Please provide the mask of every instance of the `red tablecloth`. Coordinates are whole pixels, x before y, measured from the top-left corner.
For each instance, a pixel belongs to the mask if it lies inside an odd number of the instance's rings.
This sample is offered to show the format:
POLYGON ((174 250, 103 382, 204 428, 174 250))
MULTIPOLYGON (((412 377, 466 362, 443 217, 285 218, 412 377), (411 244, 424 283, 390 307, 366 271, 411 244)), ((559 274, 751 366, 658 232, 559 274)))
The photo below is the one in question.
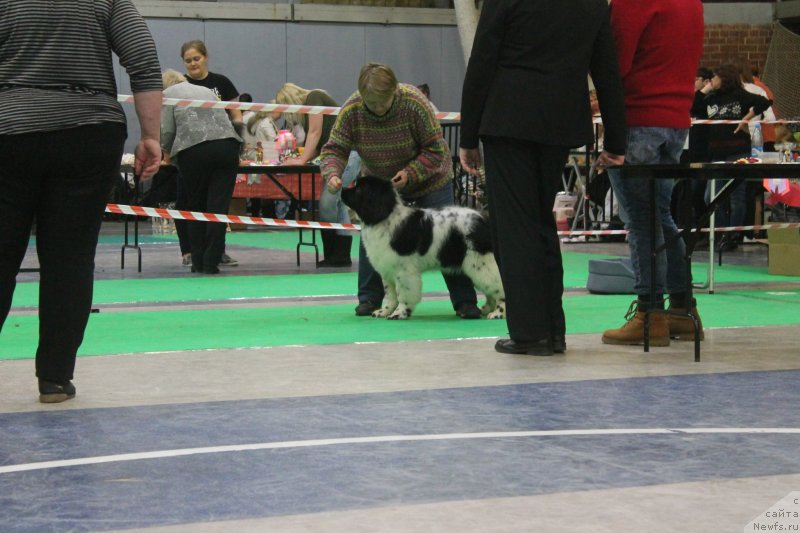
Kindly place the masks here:
MULTIPOLYGON (((298 200, 317 200, 321 191, 322 183, 321 174, 317 173, 287 174, 280 173, 271 175, 298 200), (314 184, 315 198, 311 198, 312 180, 314 184), (300 179, 302 179, 302 199, 300 195, 300 179)), ((238 178, 233 193, 234 198, 286 199, 287 195, 267 175, 259 174, 260 183, 247 184, 246 179, 240 182, 238 178)))

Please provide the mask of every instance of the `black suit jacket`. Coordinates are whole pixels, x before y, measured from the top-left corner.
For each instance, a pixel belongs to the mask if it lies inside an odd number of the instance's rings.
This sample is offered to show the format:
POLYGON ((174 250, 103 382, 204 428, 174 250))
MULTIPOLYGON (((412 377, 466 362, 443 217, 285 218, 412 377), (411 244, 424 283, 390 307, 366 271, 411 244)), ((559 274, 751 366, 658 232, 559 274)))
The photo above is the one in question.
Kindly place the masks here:
POLYGON ((624 154, 625 138, 624 96, 606 0, 487 0, 483 6, 464 83, 462 97, 460 146, 466 148, 477 148, 479 136, 510 137, 544 144, 574 147, 593 143, 593 134, 588 91, 587 74, 591 73, 597 91, 605 129, 603 146, 611 153, 624 154))

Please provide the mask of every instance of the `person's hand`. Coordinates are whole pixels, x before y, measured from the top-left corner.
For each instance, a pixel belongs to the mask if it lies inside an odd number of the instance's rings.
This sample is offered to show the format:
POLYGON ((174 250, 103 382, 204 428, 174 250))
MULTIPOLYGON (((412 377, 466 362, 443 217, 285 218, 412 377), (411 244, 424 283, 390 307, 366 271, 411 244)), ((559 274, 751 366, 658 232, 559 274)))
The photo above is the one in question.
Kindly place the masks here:
POLYGON ((702 89, 700 89, 703 94, 708 94, 714 89, 710 80, 706 81, 702 89))
POLYGON ((479 175, 479 170, 481 166, 481 158, 479 148, 472 148, 468 149, 464 148, 459 148, 459 157, 462 167, 469 173, 473 175, 479 175))
POLYGON ((625 160, 624 155, 613 154, 607 151, 603 150, 598 157, 595 163, 597 170, 597 174, 602 174, 607 167, 623 165, 625 160))
POLYGON ((337 193, 342 187, 342 181, 339 176, 332 176, 327 183, 327 188, 330 193, 333 194, 337 193))
POLYGON ((409 178, 408 173, 404 170, 400 170, 391 180, 393 186, 397 189, 402 189, 408 184, 409 178))
POLYGON ((150 179, 159 170, 162 152, 160 145, 158 140, 154 139, 143 139, 139 141, 134 152, 135 157, 134 164, 134 173, 139 176, 141 180, 145 181, 150 179))
POLYGON ((409 180, 408 174, 405 170, 401 170, 391 179, 393 186, 397 189, 403 189, 407 185, 409 180))
POLYGON ((749 133, 749 122, 745 119, 741 120, 734 132, 734 134, 741 132, 739 131, 744 131, 749 133))

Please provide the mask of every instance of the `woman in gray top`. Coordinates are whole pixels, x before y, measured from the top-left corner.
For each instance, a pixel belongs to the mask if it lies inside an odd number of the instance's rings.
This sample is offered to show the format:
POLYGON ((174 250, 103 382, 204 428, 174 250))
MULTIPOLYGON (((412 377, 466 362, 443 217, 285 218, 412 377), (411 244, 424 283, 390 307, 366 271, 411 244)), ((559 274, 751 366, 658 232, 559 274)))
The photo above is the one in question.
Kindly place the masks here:
MULTIPOLYGON (((196 107, 165 106, 162 111, 161 128, 162 148, 169 153, 179 172, 177 209, 226 214, 228 210, 232 195, 239 162, 240 139, 223 109, 211 109, 196 107)), ((224 224, 191 221, 187 224, 192 257, 192 271, 217 275, 225 242, 226 228, 224 224)), ((173 69, 163 73, 164 97, 199 100, 216 100, 216 96, 207 88, 187 83, 183 75, 173 69)))

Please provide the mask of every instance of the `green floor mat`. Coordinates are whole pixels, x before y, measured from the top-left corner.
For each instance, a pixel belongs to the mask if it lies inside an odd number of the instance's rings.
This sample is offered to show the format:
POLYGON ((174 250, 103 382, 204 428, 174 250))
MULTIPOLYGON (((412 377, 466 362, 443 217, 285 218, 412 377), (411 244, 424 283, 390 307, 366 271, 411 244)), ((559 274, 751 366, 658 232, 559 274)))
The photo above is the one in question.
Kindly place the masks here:
MULTIPOLYGON (((361 342, 393 342, 415 340, 507 336, 506 321, 462 320, 454 316, 449 300, 422 301, 410 321, 392 321, 354 316, 352 304, 303 306, 125 313, 92 314, 80 355, 92 355, 202 349, 329 344, 361 342)), ((751 291, 727 291, 713 295, 698 295, 700 313, 706 327, 745 327, 800 324, 800 291, 769 292, 751 291)), ((622 326, 631 296, 578 295, 566 297, 564 303, 568 324, 568 334, 600 333, 605 329, 622 326)), ((38 333, 38 318, 34 316, 9 316, 0 339, 0 359, 31 358, 35 352, 38 333)))
MULTIPOLYGON (((189 274, 174 278, 113 280, 95 281, 94 304, 199 301, 297 296, 301 297, 316 296, 353 295, 354 300, 357 289, 356 271, 331 274, 313 274, 246 276, 225 275, 217 277, 202 277, 189 274)), ((796 277, 768 275, 765 268, 749 266, 724 265, 716 269, 715 282, 722 283, 790 282, 800 280, 796 277)), ((566 288, 585 288, 588 276, 588 262, 592 259, 612 257, 568 252, 564 256, 564 283, 566 288)), ((19 282, 14 295, 12 307, 30 307, 38 304, 38 282, 19 282)), ((423 290, 429 293, 447 291, 440 273, 428 272, 423 275, 423 290)), ((705 280, 706 266, 695 264, 692 269, 696 280, 705 280)))
MULTIPOLYGON (((295 251, 298 241, 298 232, 294 230, 275 230, 269 231, 261 230, 232 231, 226 235, 226 246, 241 246, 257 248, 295 251)), ((140 242, 178 242, 177 235, 173 234, 146 236, 144 241, 140 236, 140 242)), ((358 256, 358 238, 357 233, 352 250, 353 257, 358 256)), ((109 241, 101 239, 102 244, 115 244, 115 241, 109 241)), ((304 240, 310 241, 310 234, 304 234, 304 240)), ((317 234, 317 243, 321 246, 321 240, 317 234)), ((121 245, 122 240, 117 239, 121 245)))

